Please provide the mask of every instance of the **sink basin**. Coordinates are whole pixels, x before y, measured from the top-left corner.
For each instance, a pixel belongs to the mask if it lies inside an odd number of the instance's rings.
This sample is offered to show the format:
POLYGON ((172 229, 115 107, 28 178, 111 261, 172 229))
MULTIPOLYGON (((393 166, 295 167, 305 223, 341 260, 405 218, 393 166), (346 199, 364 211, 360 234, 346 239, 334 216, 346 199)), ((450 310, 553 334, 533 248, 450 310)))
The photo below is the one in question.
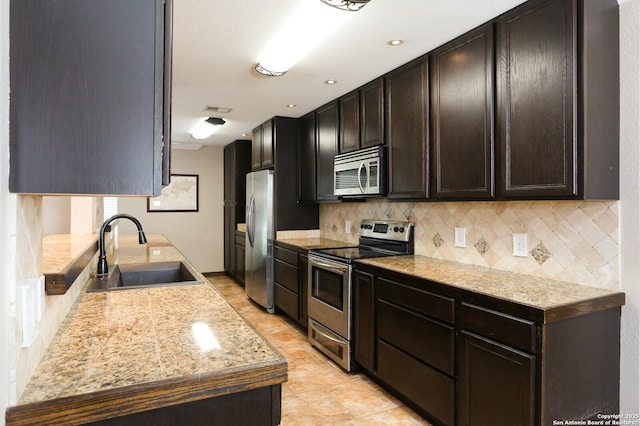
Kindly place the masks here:
POLYGON ((118 264, 114 266, 112 271, 106 278, 94 277, 86 292, 98 292, 139 288, 147 288, 163 286, 189 285, 202 283, 203 282, 193 270, 187 265, 180 261, 173 261, 169 262, 161 262, 126 264, 118 264))

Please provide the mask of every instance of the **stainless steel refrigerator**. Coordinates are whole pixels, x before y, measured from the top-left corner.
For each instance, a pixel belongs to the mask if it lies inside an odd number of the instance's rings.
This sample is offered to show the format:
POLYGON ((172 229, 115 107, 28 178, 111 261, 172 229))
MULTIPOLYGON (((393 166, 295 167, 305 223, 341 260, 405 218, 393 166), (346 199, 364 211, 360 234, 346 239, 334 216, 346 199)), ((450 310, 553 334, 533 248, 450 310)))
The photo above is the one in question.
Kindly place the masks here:
POLYGON ((246 232, 245 237, 246 241, 245 250, 245 293, 252 300, 266 308, 268 312, 274 312, 273 266, 274 214, 274 176, 272 170, 264 170, 246 174, 246 232))

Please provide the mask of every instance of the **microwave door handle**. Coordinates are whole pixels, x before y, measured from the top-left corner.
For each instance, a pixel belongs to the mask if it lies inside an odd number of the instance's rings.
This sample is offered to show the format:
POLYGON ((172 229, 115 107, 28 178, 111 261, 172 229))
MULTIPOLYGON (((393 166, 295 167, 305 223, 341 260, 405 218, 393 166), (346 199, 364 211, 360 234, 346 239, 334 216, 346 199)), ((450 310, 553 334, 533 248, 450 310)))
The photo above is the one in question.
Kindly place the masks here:
POLYGON ((360 165, 358 169, 358 175, 357 179, 358 185, 361 191, 361 193, 365 193, 366 191, 365 187, 361 184, 361 180, 360 177, 362 173, 363 168, 366 174, 366 187, 368 188, 369 185, 368 180, 369 179, 368 175, 368 171, 365 162, 363 161, 360 165))

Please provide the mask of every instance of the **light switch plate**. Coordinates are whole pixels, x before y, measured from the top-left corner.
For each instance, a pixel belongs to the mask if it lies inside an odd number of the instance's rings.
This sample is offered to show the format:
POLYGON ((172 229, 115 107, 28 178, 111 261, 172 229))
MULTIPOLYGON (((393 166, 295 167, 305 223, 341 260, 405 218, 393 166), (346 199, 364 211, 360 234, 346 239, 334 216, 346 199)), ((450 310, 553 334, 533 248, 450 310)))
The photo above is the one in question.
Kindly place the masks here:
POLYGON ((36 308, 37 298, 36 292, 38 280, 36 279, 21 286, 21 314, 22 338, 21 347, 29 347, 35 339, 38 333, 36 308))
POLYGON ((461 227, 457 227, 455 228, 454 229, 454 246, 463 248, 466 247, 466 228, 461 227))
POLYGON ((512 234, 513 242, 513 256, 522 257, 527 257, 527 234, 512 234))
POLYGON ((350 220, 346 220, 345 223, 345 233, 347 234, 351 233, 351 222, 350 220))

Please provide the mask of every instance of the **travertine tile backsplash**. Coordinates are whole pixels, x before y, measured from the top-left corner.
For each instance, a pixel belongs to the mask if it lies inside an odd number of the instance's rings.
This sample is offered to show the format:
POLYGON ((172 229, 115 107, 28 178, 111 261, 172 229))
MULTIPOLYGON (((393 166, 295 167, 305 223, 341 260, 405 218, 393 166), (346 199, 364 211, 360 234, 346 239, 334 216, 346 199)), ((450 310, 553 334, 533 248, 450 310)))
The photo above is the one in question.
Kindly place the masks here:
POLYGON ((359 221, 364 218, 376 218, 411 221, 415 223, 415 254, 537 276, 557 279, 600 288, 619 289, 619 248, 618 201, 588 201, 473 202, 395 203, 382 199, 373 199, 360 203, 321 204, 321 237, 357 243, 359 221), (528 235, 527 257, 513 257, 512 252, 512 237, 514 233, 528 235), (454 227, 466 227, 466 248, 454 247, 454 227), (352 221, 352 233, 345 233, 345 220, 352 221))

